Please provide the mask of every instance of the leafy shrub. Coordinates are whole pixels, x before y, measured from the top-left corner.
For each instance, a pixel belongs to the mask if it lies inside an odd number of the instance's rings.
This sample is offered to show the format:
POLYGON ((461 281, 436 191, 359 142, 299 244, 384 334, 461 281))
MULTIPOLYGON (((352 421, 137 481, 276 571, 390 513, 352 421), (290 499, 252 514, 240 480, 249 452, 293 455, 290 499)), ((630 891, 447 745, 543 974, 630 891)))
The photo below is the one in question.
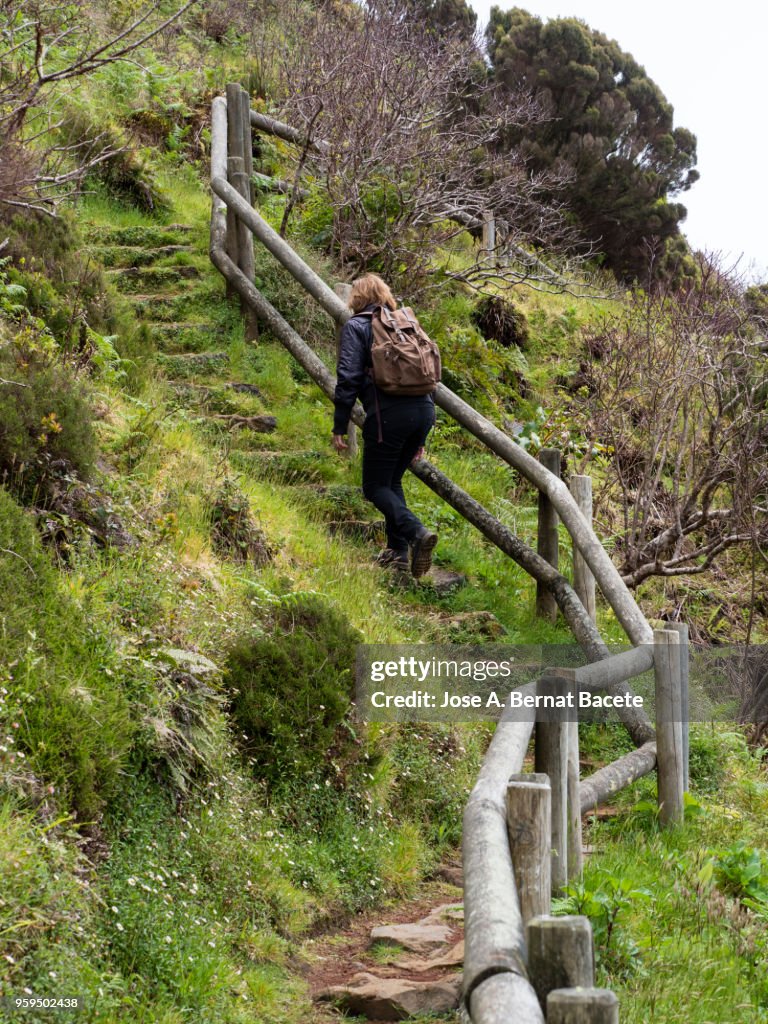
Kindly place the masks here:
POLYGON ((274 780, 288 772, 308 770, 327 757, 331 747, 342 754, 352 739, 340 726, 349 709, 353 686, 353 669, 356 645, 363 639, 342 614, 317 594, 297 594, 280 600, 274 608, 270 631, 261 638, 243 638, 230 652, 224 680, 231 694, 231 712, 241 737, 244 749, 265 776, 274 780))
POLYGON ((97 456, 90 408, 83 393, 83 385, 76 373, 53 353, 39 348, 29 326, 0 346, 0 472, 3 481, 23 501, 45 504, 49 497, 54 480, 73 473, 85 480, 91 472, 97 456))
POLYGON ((720 788, 725 777, 725 764, 726 754, 714 735, 702 729, 698 729, 694 727, 690 734, 689 765, 690 779, 697 791, 709 793, 716 793, 720 788))
POLYGON ((768 854, 739 840, 732 846, 717 854, 714 861, 714 874, 718 887, 728 895, 761 903, 768 904, 768 854))
POLYGON ((498 296, 484 296, 477 304, 471 315, 472 321, 486 339, 493 339, 506 348, 513 346, 523 349, 527 348, 529 341, 529 331, 527 319, 524 313, 511 302, 498 296))
POLYGON ((255 521, 247 498, 231 480, 226 480, 216 495, 211 508, 212 541, 215 549, 222 557, 230 557, 239 562, 250 562, 257 567, 262 567, 271 561, 273 553, 266 537, 255 521))
POLYGON ((628 879, 605 874, 592 888, 589 882, 578 882, 564 887, 564 896, 554 901, 552 913, 585 915, 589 918, 592 925, 597 963, 617 979, 627 979, 640 968, 640 949, 623 925, 624 918, 641 902, 653 903, 654 899, 652 892, 645 888, 634 887, 628 879))

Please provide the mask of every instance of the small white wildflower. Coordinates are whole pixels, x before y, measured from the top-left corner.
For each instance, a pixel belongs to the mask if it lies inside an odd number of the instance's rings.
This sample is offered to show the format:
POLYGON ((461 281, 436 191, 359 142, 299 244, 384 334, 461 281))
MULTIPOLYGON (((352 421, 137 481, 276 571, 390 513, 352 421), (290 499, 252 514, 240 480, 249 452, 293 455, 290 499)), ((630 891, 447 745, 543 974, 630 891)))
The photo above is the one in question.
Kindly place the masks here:
POLYGON ((121 932, 125 930, 124 929, 123 925, 119 922, 117 922, 116 925, 117 930, 121 932))
POLYGON ((167 935, 164 938, 164 942, 167 944, 171 944, 172 940, 171 936, 167 935))

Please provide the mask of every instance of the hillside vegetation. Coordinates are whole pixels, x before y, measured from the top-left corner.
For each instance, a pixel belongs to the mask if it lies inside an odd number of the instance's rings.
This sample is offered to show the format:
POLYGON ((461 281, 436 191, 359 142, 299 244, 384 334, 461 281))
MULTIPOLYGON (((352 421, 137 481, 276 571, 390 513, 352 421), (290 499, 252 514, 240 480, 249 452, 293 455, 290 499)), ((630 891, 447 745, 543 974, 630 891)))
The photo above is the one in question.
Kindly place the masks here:
MULTIPOLYGON (((208 259, 208 110, 228 80, 243 82, 257 107, 284 110, 279 64, 267 58, 266 42, 287 36, 286 6, 210 3, 193 5, 125 60, 44 87, 12 152, 26 177, 0 178, 0 469, 0 992, 83 996, 82 1020, 286 1024, 337 1019, 333 1009, 311 1004, 306 979, 316 936, 341 928, 359 912, 415 896, 460 843, 461 811, 491 733, 489 725, 362 725, 351 707, 355 649, 360 642, 569 643, 567 628, 534 618, 534 582, 414 479, 407 483, 409 503, 440 532, 438 566, 462 575, 449 586, 396 582, 371 563, 381 541, 374 510, 360 498, 360 463, 336 456, 329 443, 331 408, 319 389, 265 330, 255 342, 208 259), (38 211, 45 161, 88 162, 82 153, 54 148, 103 135, 115 153, 80 169, 79 194, 38 211)), ((761 752, 735 727, 694 729, 689 824, 662 834, 653 812, 653 777, 623 793, 611 818, 589 822, 586 841, 595 848, 582 885, 563 895, 563 907, 589 914, 595 926, 602 982, 619 991, 624 1021, 768 1021, 764 963, 768 933, 768 787, 761 752)), ((653 418, 600 420, 589 396, 609 393, 606 353, 638 334, 638 302, 589 266, 570 290, 553 292, 521 280, 476 288, 461 279, 476 262, 477 240, 440 222, 420 250, 409 222, 394 274, 407 281, 407 260, 419 249, 414 304, 446 363, 446 383, 530 447, 561 446, 570 472, 588 466, 599 494, 597 526, 626 575, 642 570, 671 505, 693 493, 666 471, 647 506, 653 514, 632 527, 636 486, 616 471, 616 451, 641 477, 653 418)), ((741 504, 732 501, 737 442, 715 431, 711 444, 734 460, 721 490, 694 493, 691 508, 724 511, 653 556, 667 566, 685 554, 686 575, 643 575, 636 593, 649 618, 683 615, 701 641, 760 641, 766 635, 761 523, 754 516, 749 540, 717 549, 714 570, 694 545, 720 541, 719 521, 746 534, 750 495, 761 493, 761 477, 744 478, 741 504)), ((517 475, 441 415, 427 456, 528 543, 536 541, 536 494, 517 475)), ((330 284, 356 273, 353 232, 333 240, 339 212, 315 167, 301 178, 309 191, 285 223, 289 241, 330 284)), ((335 356, 335 326, 258 245, 256 285, 330 366, 335 356)), ((760 336, 759 300, 700 263, 698 321, 716 306, 718 345, 760 336)), ((91 4, 42 12, 74 32, 48 56, 54 70, 115 33, 144 7, 91 4)), ((584 729, 584 770, 617 757, 630 743, 618 726, 584 729)), ((265 176, 289 180, 296 169, 297 150, 268 137, 257 137, 256 167, 265 176)), ((396 220, 387 193, 368 192, 372 267, 396 220)), ((3 116, 24 90, 23 60, 10 53, 0 80, 3 116)), ((280 228, 288 200, 267 190, 256 200, 264 217, 280 228)), ((684 331, 676 307, 645 305, 646 314, 684 331)), ((603 604, 598 619, 603 637, 621 643, 621 629, 603 604)), ((29 48, 17 4, 5 25, 29 48)), ((2 1003, 0 1021, 41 1019, 2 1003)), ((159 5, 148 25, 160 24, 177 9, 159 5)), ((570 571, 570 545, 561 535, 561 567, 570 571)), ((456 18, 444 4, 431 15, 451 25, 456 18)), ((736 378, 752 372, 746 348, 736 378)), ((562 248, 551 260, 564 269, 570 257, 562 248)), ((637 381, 625 383, 637 407, 637 381)))

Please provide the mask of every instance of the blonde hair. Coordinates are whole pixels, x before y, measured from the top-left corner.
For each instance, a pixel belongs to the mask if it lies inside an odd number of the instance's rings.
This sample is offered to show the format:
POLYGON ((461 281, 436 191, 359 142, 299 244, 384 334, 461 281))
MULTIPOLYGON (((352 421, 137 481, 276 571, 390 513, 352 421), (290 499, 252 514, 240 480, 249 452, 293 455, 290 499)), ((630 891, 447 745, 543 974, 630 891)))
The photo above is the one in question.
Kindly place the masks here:
POLYGON ((397 309, 397 303, 389 287, 382 278, 375 274, 371 273, 362 276, 354 281, 348 302, 349 307, 354 313, 358 313, 370 304, 385 306, 392 310, 397 309))

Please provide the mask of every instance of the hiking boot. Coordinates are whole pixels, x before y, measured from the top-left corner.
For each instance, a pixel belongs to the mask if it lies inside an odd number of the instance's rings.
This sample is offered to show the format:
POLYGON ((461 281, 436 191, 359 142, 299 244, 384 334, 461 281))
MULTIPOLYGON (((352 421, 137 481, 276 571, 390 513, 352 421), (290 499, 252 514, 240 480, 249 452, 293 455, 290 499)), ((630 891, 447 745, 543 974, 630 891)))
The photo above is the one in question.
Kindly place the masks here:
POLYGON ((432 562, 432 553, 438 541, 438 535, 424 527, 411 544, 410 553, 410 569, 413 577, 418 578, 426 574, 430 569, 432 562))
POLYGON ((386 548, 378 554, 374 560, 378 566, 392 569, 398 571, 408 571, 409 567, 409 554, 407 550, 399 551, 390 548, 386 548))

